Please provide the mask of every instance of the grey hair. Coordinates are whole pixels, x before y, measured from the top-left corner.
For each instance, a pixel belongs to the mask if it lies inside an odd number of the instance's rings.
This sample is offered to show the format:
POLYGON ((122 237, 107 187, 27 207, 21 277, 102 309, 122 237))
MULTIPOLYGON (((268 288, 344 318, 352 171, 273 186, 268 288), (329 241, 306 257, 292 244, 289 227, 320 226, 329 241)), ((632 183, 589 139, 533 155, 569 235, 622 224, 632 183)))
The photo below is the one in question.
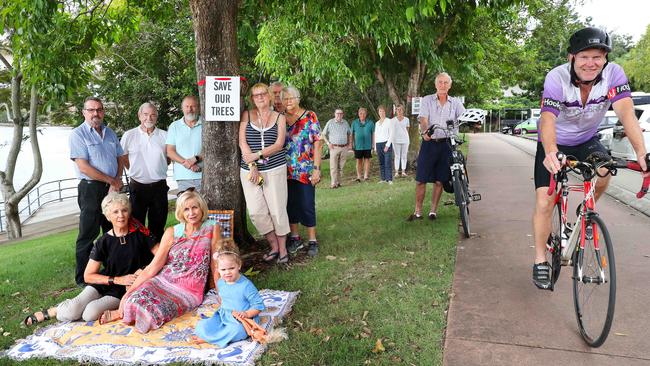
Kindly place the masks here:
POLYGON ((436 81, 441 77, 445 77, 449 78, 449 81, 452 82, 454 82, 453 81, 450 75, 446 72, 439 72, 441 73, 437 74, 434 80, 436 80, 436 81))
POLYGON ((281 86, 279 87, 284 88, 284 84, 282 82, 278 81, 276 81, 272 82, 269 86, 269 88, 276 86, 281 86))
POLYGON ((140 106, 138 110, 138 114, 141 114, 144 108, 145 108, 149 107, 153 109, 157 112, 157 108, 153 103, 149 102, 145 102, 140 106))
POLYGON ((281 93, 281 98, 284 99, 285 94, 289 93, 290 94, 294 97, 300 99, 301 96, 299 90, 296 88, 292 86, 286 86, 288 87, 284 87, 281 93))
POLYGON ((129 213, 131 213, 131 206, 129 198, 126 194, 122 193, 115 192, 111 192, 102 200, 101 205, 102 213, 108 218, 109 210, 110 212, 110 207, 114 204, 119 204, 123 206, 127 207, 129 213))

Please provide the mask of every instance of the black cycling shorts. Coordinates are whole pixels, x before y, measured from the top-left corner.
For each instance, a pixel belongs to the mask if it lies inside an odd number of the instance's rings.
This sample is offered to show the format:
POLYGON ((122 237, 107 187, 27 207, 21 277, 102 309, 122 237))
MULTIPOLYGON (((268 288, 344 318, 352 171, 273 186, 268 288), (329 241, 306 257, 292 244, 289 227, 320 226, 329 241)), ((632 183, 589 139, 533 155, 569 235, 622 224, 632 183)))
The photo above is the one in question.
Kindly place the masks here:
MULTIPOLYGON (((591 153, 599 151, 607 155, 609 155, 605 147, 600 142, 596 135, 589 140, 579 145, 574 146, 558 145, 558 150, 566 155, 570 155, 575 157, 581 161, 585 160, 591 153)), ((550 172, 544 167, 543 162, 545 155, 542 143, 538 141, 535 159, 534 178, 536 189, 542 187, 548 187, 550 183, 550 172)))

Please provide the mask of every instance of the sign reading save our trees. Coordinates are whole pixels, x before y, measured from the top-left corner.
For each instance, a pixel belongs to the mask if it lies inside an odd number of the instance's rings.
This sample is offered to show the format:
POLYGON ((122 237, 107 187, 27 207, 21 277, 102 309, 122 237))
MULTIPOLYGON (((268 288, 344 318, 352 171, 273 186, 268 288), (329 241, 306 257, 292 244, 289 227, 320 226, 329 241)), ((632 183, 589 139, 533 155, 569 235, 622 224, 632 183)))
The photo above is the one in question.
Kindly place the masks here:
POLYGON ((240 117, 240 76, 207 76, 205 86, 205 121, 239 121, 240 117))

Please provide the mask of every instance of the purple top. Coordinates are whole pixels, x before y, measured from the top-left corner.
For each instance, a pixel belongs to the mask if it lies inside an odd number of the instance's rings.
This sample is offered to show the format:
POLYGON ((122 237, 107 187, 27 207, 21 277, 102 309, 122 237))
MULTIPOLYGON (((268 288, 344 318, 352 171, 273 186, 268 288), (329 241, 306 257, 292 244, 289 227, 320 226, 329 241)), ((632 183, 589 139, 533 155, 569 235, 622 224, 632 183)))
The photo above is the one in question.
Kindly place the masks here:
POLYGON ((541 112, 549 111, 556 116, 556 132, 558 145, 576 146, 589 140, 596 134, 598 126, 604 117, 611 104, 622 98, 631 97, 631 92, 628 80, 623 70, 619 65, 612 63, 607 64, 602 73, 602 80, 593 86, 587 99, 586 106, 582 106, 580 95, 580 89, 571 84, 570 69, 570 64, 566 63, 555 68, 548 73, 545 80, 541 112))

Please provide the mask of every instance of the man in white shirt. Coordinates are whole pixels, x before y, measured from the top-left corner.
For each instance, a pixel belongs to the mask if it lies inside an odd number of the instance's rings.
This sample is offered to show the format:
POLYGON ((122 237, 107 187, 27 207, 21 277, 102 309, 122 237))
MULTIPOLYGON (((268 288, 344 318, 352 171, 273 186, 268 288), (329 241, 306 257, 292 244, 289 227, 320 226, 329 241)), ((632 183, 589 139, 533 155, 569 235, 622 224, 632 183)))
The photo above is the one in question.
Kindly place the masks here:
POLYGON ((158 115, 156 107, 150 103, 144 103, 139 107, 138 116, 141 125, 128 131, 121 138, 121 144, 125 154, 124 164, 127 169, 130 178, 129 185, 133 217, 145 225, 145 218, 148 218, 147 226, 159 242, 161 240, 168 213, 168 202, 167 193, 169 189, 166 182, 167 170, 169 162, 166 152, 166 143, 167 132, 156 127, 158 115))

